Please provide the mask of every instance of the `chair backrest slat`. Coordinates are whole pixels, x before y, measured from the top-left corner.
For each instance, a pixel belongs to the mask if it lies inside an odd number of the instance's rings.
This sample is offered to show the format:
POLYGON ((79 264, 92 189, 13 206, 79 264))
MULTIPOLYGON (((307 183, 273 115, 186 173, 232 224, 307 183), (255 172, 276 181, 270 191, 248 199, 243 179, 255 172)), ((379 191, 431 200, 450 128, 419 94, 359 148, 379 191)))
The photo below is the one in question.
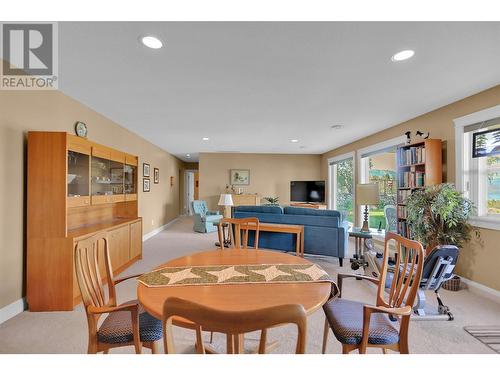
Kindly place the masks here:
POLYGON ((224 249, 223 232, 224 223, 229 226, 229 237, 232 248, 241 249, 248 249, 248 245, 249 231, 255 231, 254 242, 254 248, 258 249, 260 226, 259 218, 251 217, 247 218, 225 218, 220 221, 219 230, 219 242, 221 245, 221 249, 224 249))
POLYGON ((77 242, 75 246, 75 269, 78 282, 83 302, 86 308, 89 306, 99 307, 116 305, 116 297, 110 260, 107 236, 105 232, 101 232, 89 238, 77 242), (99 260, 102 258, 104 262, 109 295, 107 300, 104 290, 104 286, 99 268, 99 260))
POLYGON ((93 302, 94 306, 103 306, 104 302, 102 286, 101 279, 98 267, 94 267, 94 264, 97 264, 97 243, 90 243, 91 248, 86 248, 86 270, 88 274, 88 286, 87 286, 93 302))
MULTIPOLYGON (((220 332, 226 334, 228 338, 228 348, 232 346, 229 342, 230 338, 244 333, 262 330, 275 326, 288 323, 296 325, 298 334, 296 348, 296 354, 304 353, 305 349, 307 322, 306 313, 302 305, 296 304, 282 305, 258 310, 248 311, 226 311, 218 310, 202 305, 175 297, 170 297, 165 302, 163 306, 163 323, 165 352, 169 354, 175 353, 172 328, 172 319, 176 317, 184 318, 194 323, 198 326, 198 331, 204 330, 205 331, 220 332)), ((204 352, 204 348, 201 348, 200 352, 204 352)))
POLYGON ((392 232, 386 232, 385 248, 377 297, 377 306, 395 307, 408 306, 413 306, 422 275, 424 260, 424 250, 421 244, 417 241, 410 240, 392 232), (389 246, 392 240, 395 242, 395 249, 396 263, 394 267, 392 282, 387 296, 385 292, 386 280, 388 276, 388 270, 389 246))

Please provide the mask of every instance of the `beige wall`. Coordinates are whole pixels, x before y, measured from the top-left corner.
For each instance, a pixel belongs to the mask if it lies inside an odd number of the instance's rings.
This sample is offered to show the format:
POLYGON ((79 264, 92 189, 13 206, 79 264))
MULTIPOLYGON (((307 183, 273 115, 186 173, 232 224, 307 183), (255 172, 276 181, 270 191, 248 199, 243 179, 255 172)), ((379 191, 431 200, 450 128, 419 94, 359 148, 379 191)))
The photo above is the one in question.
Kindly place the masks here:
POLYGON ((29 130, 74 132, 74 125, 77 120, 85 122, 88 127, 90 140, 139 156, 139 215, 143 217, 143 232, 147 233, 177 217, 179 213, 179 170, 183 168, 183 162, 80 103, 58 91, 30 92, 0 91, 0 165, 1 169, 0 198, 0 207, 2 213, 0 231, 0 308, 20 299, 24 294, 24 237, 25 213, 26 135, 29 130), (151 177, 151 193, 142 193, 142 162, 150 163, 151 173, 155 167, 160 169, 160 184, 154 184, 151 177), (170 187, 170 176, 174 176, 175 185, 170 187))
POLYGON ((377 170, 393 170, 393 172, 396 168, 396 160, 395 153, 382 153, 384 154, 380 154, 371 156, 371 161, 373 165, 372 169, 377 170))
MULTIPOLYGON (((327 180, 328 172, 327 159, 339 155, 357 150, 402 135, 409 130, 415 134, 415 130, 430 131, 432 138, 439 138, 443 140, 443 155, 444 181, 455 182, 455 139, 453 119, 487 108, 500 104, 500 85, 433 111, 418 117, 329 152, 322 155, 322 177, 327 180)), ((457 270, 460 275, 500 291, 500 275, 498 267, 500 263, 500 253, 499 249, 500 237, 500 231, 481 229, 484 246, 473 243, 462 250, 457 270)))
POLYGON ((290 180, 319 180, 321 174, 320 167, 321 155, 260 154, 218 153, 201 153, 199 159, 200 181, 200 199, 205 200, 211 209, 217 209, 218 196, 225 191, 225 187, 229 184, 230 169, 250 169, 250 186, 238 186, 243 188, 245 193, 257 193, 262 197, 270 196, 274 197, 279 196, 281 204, 289 204, 290 194, 290 180))

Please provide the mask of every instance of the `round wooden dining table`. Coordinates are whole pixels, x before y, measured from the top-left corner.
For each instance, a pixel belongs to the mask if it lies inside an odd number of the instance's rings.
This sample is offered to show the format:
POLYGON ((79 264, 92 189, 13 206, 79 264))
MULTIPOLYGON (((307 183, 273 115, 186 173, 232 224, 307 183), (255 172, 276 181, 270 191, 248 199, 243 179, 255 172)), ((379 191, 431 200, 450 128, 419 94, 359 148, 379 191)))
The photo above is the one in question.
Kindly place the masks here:
MULTIPOLYGON (((148 312, 158 319, 162 319, 163 302, 170 297, 176 297, 184 299, 216 309, 228 311, 245 311, 265 308, 285 304, 301 304, 309 315, 321 307, 329 298, 331 291, 331 284, 327 282, 299 282, 297 283, 261 283, 239 284, 195 285, 152 287, 139 283, 137 293, 139 301, 148 312)), ((262 249, 228 249, 224 250, 214 249, 174 259, 155 268, 190 266, 268 264, 310 264, 310 261, 300 257, 279 252, 262 249)), ((177 317, 172 323, 187 328, 194 328, 191 322, 177 317)))

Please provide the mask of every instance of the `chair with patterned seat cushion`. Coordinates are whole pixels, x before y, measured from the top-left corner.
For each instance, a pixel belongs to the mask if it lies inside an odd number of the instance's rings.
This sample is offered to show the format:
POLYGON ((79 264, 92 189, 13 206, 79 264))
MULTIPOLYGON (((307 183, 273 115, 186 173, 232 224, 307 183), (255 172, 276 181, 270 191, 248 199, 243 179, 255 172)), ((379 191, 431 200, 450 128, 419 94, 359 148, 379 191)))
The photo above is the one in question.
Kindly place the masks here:
MULTIPOLYGON (((328 309, 324 309, 328 320, 331 324, 333 332, 338 341, 344 344, 358 346, 361 342, 363 331, 363 309, 364 303, 343 299, 339 299, 328 309)), ((379 314, 375 313, 371 317, 368 339, 368 343, 374 345, 387 345, 396 344, 399 340, 399 335, 398 324, 391 321, 386 314, 379 314)))
POLYGON ((101 232, 87 239, 78 242, 75 247, 75 267, 78 282, 86 312, 89 332, 88 353, 108 352, 110 348, 134 345, 137 354, 142 352, 142 345, 151 349, 153 353, 157 353, 157 342, 163 337, 161 321, 148 314, 136 300, 129 301, 117 306, 115 285, 121 282, 139 276, 135 275, 114 280, 112 270, 106 232, 101 232), (99 262, 104 267, 108 289, 108 299, 104 292, 103 280, 101 276, 99 262), (99 320, 103 314, 108 314, 99 327, 99 320))
POLYGON ((336 338, 342 345, 342 352, 346 354, 356 349, 361 353, 366 353, 367 347, 380 347, 385 354, 388 349, 409 354, 408 335, 409 323, 413 305, 422 275, 424 260, 424 251, 422 246, 419 242, 410 240, 391 232, 386 232, 384 255, 380 278, 378 279, 362 275, 346 274, 338 274, 339 298, 332 298, 323 307, 326 317, 325 321, 323 345, 323 353, 325 353, 329 330, 330 327, 336 338), (367 280, 377 285, 377 297, 375 306, 341 298, 343 280, 349 277, 367 280), (388 272, 389 245, 391 241, 395 242, 397 261, 391 283, 387 294, 385 289, 388 272))
MULTIPOLYGON (((126 311, 116 311, 105 318, 97 333, 98 341, 101 342, 110 344, 127 343, 133 341, 133 332, 132 321, 130 318, 130 314, 126 311)), ((162 339, 162 326, 161 321, 155 318, 145 311, 141 304, 138 305, 139 323, 139 334, 141 342, 154 342, 162 339)), ((124 305, 131 304, 138 304, 137 300, 124 302, 124 305)))

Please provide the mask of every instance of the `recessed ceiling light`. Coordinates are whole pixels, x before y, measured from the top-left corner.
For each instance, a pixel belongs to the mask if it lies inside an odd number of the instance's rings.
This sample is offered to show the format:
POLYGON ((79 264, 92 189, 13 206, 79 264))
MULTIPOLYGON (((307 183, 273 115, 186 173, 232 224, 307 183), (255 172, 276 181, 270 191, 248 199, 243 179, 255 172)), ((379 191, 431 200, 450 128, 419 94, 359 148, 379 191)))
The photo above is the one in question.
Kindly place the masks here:
POLYGON ((393 60, 391 61, 403 61, 409 59, 414 56, 415 52, 412 50, 403 50, 393 55, 391 59, 393 60))
POLYGON ((186 157, 189 158, 192 156, 190 154, 186 154, 186 157))
POLYGON ((338 124, 336 125, 334 125, 330 126, 331 129, 336 130, 343 128, 343 126, 338 124))
POLYGON ((296 139, 291 139, 290 142, 294 143, 298 143, 300 141, 296 139))
POLYGON ((145 36, 141 38, 141 42, 147 47, 154 49, 158 49, 162 47, 163 45, 162 41, 159 39, 153 36, 145 36))
POLYGON ((205 141, 209 141, 209 137, 203 137, 202 140, 205 141))

